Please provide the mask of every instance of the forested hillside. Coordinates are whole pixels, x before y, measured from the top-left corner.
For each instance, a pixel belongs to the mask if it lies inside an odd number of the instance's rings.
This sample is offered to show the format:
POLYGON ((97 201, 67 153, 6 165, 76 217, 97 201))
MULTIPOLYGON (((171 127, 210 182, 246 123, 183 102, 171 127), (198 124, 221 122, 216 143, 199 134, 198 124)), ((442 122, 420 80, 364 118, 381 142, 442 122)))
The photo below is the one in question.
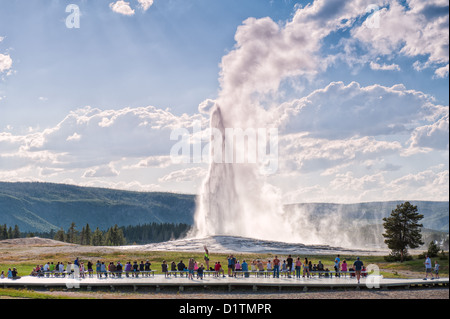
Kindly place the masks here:
POLYGON ((80 187, 71 185, 44 183, 10 183, 0 182, 0 224, 18 225, 23 232, 48 232, 52 230, 57 231, 61 228, 68 229, 73 221, 78 226, 89 224, 93 227, 105 230, 114 225, 122 226, 139 225, 153 223, 179 223, 192 224, 195 207, 195 196, 171 193, 141 192, 135 192, 100 188, 80 187))

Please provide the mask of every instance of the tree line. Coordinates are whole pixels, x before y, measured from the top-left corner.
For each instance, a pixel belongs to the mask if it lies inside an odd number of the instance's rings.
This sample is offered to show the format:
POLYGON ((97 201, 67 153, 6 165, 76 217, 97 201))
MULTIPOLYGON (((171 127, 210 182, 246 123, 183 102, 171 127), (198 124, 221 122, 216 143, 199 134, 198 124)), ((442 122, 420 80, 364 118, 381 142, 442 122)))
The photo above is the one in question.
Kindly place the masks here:
POLYGON ((10 225, 9 228, 5 223, 4 225, 0 225, 0 240, 10 239, 19 238, 21 237, 21 234, 18 225, 15 225, 13 229, 10 225))
POLYGON ((133 226, 123 226, 119 227, 117 224, 109 228, 105 231, 100 230, 97 226, 93 231, 88 223, 79 232, 76 225, 73 221, 67 231, 62 228, 57 231, 53 230, 49 232, 33 233, 25 233, 18 237, 32 237, 37 236, 43 238, 49 238, 60 241, 70 243, 82 245, 101 246, 119 246, 129 244, 141 244, 161 242, 184 237, 192 226, 185 224, 179 224, 163 223, 161 224, 155 223, 133 226))

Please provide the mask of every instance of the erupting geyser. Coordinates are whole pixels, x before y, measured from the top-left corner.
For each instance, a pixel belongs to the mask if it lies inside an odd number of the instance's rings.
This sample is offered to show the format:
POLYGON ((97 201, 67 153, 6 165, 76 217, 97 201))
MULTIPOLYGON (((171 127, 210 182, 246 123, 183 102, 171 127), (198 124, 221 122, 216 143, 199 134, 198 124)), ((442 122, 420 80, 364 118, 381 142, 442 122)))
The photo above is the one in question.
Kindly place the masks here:
MULTIPOLYGON (((262 161, 239 163, 234 162, 238 152, 243 152, 248 154, 256 150, 249 150, 250 145, 257 145, 248 140, 254 139, 256 135, 246 136, 247 142, 242 149, 234 144, 235 139, 227 140, 231 135, 226 133, 227 129, 233 128, 233 123, 227 124, 221 108, 216 105, 211 111, 211 129, 215 129, 219 134, 215 134, 211 142, 211 159, 209 173, 204 183, 198 200, 195 218, 195 236, 200 237, 215 235, 231 235, 264 239, 279 240, 289 239, 290 228, 284 219, 281 201, 277 189, 265 182, 265 178, 261 173, 262 161), (230 148, 233 155, 227 162, 226 155, 230 153, 230 148)), ((259 136, 258 142, 264 144, 260 149, 266 150, 266 136, 259 136)), ((251 130, 247 130, 256 133, 257 129, 251 130)))

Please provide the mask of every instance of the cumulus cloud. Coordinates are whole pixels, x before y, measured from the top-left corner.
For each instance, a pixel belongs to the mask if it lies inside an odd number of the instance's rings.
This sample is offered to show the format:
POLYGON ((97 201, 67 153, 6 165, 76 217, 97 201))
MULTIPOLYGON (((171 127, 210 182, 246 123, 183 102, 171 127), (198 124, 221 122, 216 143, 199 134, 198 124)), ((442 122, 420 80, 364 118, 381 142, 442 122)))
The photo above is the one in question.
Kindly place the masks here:
POLYGON ((216 101, 211 99, 207 99, 205 100, 199 104, 198 109, 199 112, 203 114, 210 114, 210 112, 214 107, 216 105, 216 101))
POLYGON ((298 133, 280 137, 280 151, 281 171, 285 173, 295 172, 300 173, 305 173, 318 172, 324 175, 334 174, 336 168, 361 166, 368 161, 395 155, 399 154, 402 150, 402 144, 396 141, 378 141, 372 137, 367 137, 338 140, 332 140, 313 138, 308 137, 304 134, 298 133))
POLYGON ((1 54, 0 52, 0 73, 10 70, 12 66, 13 61, 10 56, 9 54, 1 54))
POLYGON ((99 177, 114 177, 119 175, 119 173, 114 167, 112 164, 108 164, 110 165, 106 165, 93 168, 86 170, 82 177, 86 178, 99 177))
POLYGON ((448 65, 449 57, 449 28, 448 2, 438 0, 432 1, 426 1, 410 0, 406 6, 397 1, 388 1, 384 4, 380 4, 380 9, 376 12, 378 20, 377 26, 370 25, 371 21, 367 20, 360 26, 352 28, 350 32, 352 37, 365 46, 371 55, 376 56, 394 56, 398 55, 410 57, 426 57, 423 67, 427 67, 434 68, 440 77, 445 75, 442 65, 448 65))
POLYGON ((372 201, 375 198, 381 198, 386 201, 391 200, 428 200, 432 198, 435 200, 447 201, 449 189, 449 170, 428 169, 417 173, 407 174, 397 178, 392 178, 392 175, 381 172, 359 175, 351 171, 347 171, 334 175, 329 179, 324 182, 291 189, 284 194, 284 201, 289 203, 304 202, 323 202, 325 197, 328 202, 343 203, 352 203, 372 201))
POLYGON ((135 11, 130 7, 130 3, 122 0, 118 0, 120 1, 113 2, 109 5, 112 10, 113 11, 120 14, 129 16, 134 15, 135 11))
POLYGON ((435 72, 436 79, 437 78, 443 78, 448 77, 449 71, 449 64, 446 64, 448 65, 438 68, 435 72))
POLYGON ((173 130, 181 128, 191 131, 194 124, 203 123, 205 127, 208 122, 200 115, 174 115, 168 110, 164 110, 151 106, 138 108, 127 108, 116 110, 104 110, 88 107, 81 108, 71 112, 59 123, 53 127, 47 128, 41 131, 34 131, 24 135, 16 135, 10 132, 0 132, 0 177, 9 177, 19 181, 21 172, 27 172, 28 176, 43 176, 61 179, 66 176, 88 178, 110 178, 118 176, 123 169, 144 169, 150 167, 166 168, 173 164, 169 155, 171 148, 177 141, 170 141, 170 135, 173 130), (34 172, 29 174, 28 167, 34 172))
POLYGON ((170 135, 173 130, 180 128, 192 128, 194 121, 205 122, 201 115, 186 115, 176 116, 169 111, 156 108, 152 106, 133 108, 125 108, 117 110, 103 110, 87 107, 73 111, 54 127, 45 130, 28 136, 26 145, 31 151, 48 150, 63 152, 68 155, 84 157, 88 156, 92 158, 99 157, 123 157, 132 156, 169 155, 171 146, 170 141, 170 135))
POLYGON ((419 120, 430 118, 442 112, 442 108, 433 104, 434 98, 419 91, 406 89, 402 84, 389 87, 374 85, 363 87, 356 81, 346 85, 342 82, 332 82, 323 89, 318 89, 305 97, 280 106, 279 111, 282 131, 286 133, 302 131, 307 133, 312 137, 335 139, 350 138, 354 136, 367 136, 390 135, 407 132, 416 126, 419 120))
POLYGON ((159 179, 159 182, 192 182, 198 180, 200 180, 206 176, 207 172, 208 171, 204 168, 200 167, 192 167, 184 169, 173 171, 159 179))
POLYGON ((139 5, 142 9, 142 10, 146 11, 147 10, 153 5, 154 1, 152 0, 138 0, 139 5))
POLYGON ((412 147, 437 149, 442 150, 448 150, 449 146, 449 115, 448 113, 441 118, 440 118, 435 122, 431 124, 422 126, 415 128, 409 141, 411 146, 412 147))
POLYGON ((370 63, 370 68, 373 70, 381 70, 396 71, 400 71, 400 69, 399 65, 395 64, 389 64, 391 65, 383 64, 382 65, 372 61, 370 63))

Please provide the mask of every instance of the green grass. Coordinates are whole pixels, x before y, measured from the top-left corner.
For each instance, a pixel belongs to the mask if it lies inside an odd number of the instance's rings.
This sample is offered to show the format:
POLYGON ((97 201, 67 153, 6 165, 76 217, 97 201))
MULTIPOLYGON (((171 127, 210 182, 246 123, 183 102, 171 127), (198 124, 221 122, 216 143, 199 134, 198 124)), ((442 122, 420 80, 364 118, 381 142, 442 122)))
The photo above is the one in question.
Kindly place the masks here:
POLYGON ((72 299, 72 298, 65 296, 54 296, 49 294, 32 291, 25 289, 0 288, 0 297, 20 298, 33 299, 72 299))

